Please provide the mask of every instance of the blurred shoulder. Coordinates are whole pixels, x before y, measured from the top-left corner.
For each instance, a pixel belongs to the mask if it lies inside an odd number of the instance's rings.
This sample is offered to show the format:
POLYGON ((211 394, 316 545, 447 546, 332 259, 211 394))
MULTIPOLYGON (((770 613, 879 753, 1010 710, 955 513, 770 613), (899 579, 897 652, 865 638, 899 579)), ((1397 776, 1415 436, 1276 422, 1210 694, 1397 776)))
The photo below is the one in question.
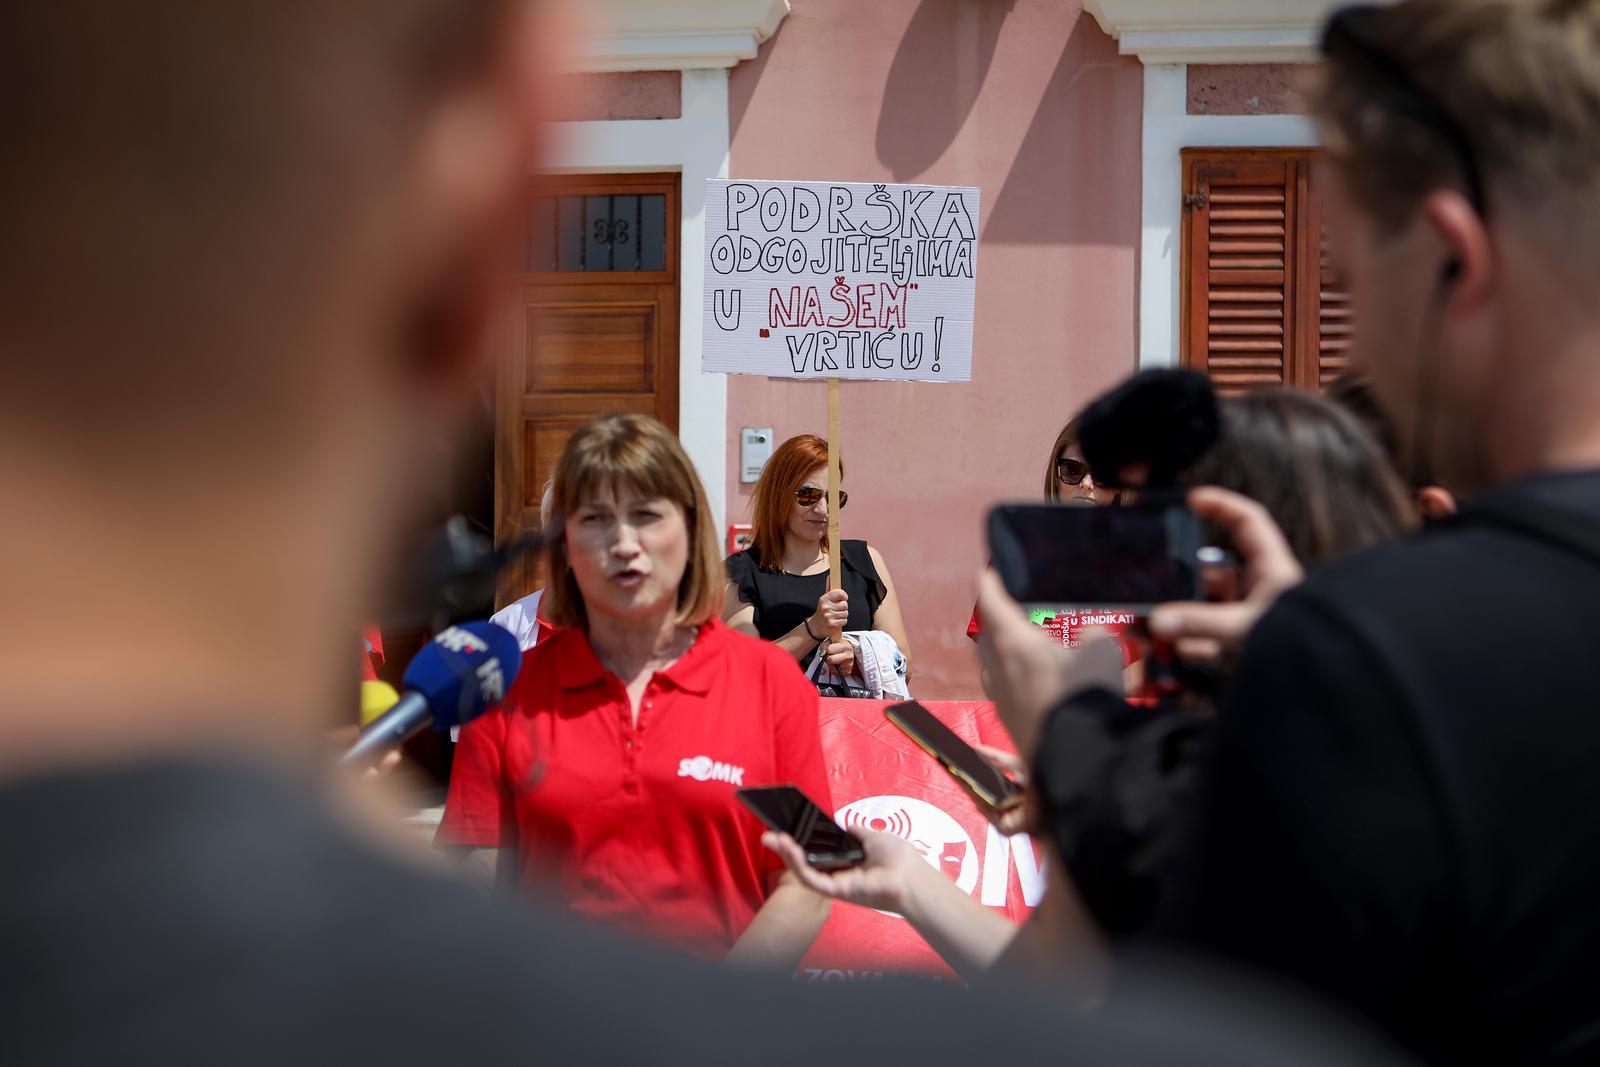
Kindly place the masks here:
MULTIPOLYGON (((1568 560, 1546 547, 1490 526, 1454 524, 1388 544, 1371 547, 1331 562, 1313 571, 1300 586, 1286 593, 1253 631, 1245 652, 1273 649, 1275 658, 1326 665, 1338 664, 1339 673, 1372 676, 1380 663, 1394 676, 1435 679, 1443 668, 1476 671, 1482 646, 1459 639, 1496 618, 1524 619, 1517 641, 1548 627, 1549 607, 1542 602, 1555 582, 1600 593, 1600 570, 1585 568, 1593 577, 1575 575, 1568 560)), ((1513 635, 1501 633, 1502 643, 1513 635)))
POLYGON ((1419 604, 1435 612, 1446 603, 1464 604, 1504 593, 1500 577, 1503 566, 1517 567, 1530 543, 1496 527, 1461 524, 1427 531, 1387 544, 1374 546, 1330 562, 1312 572, 1296 593, 1303 601, 1337 611, 1370 611, 1419 604))

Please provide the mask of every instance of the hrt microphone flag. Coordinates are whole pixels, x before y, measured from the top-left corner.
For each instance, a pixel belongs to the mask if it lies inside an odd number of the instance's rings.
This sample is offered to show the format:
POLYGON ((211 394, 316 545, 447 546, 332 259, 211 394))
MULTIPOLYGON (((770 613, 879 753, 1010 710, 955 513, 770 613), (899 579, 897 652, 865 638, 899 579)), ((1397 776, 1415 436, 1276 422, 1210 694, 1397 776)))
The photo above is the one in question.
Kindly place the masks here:
POLYGON ((484 621, 449 626, 419 651, 407 667, 402 682, 405 691, 397 704, 367 727, 341 761, 348 763, 369 761, 401 743, 428 725, 442 731, 465 724, 502 700, 520 668, 521 650, 516 637, 498 624, 484 621))

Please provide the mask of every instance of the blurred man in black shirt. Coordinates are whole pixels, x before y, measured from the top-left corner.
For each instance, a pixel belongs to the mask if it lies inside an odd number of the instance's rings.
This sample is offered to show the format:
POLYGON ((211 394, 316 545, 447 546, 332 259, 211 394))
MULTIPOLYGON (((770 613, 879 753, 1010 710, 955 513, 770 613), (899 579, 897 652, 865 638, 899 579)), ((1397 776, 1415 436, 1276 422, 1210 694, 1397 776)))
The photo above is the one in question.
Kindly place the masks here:
MULTIPOLYGON (((1229 607, 1170 605, 1151 621, 1162 636, 1237 643, 1256 620, 1221 709, 1189 871, 1176 882, 1166 936, 1301 981, 1362 1010, 1423 1053, 1442 1062, 1553 1063, 1600 1062, 1600 715, 1595 715, 1596 605, 1600 603, 1600 5, 1552 0, 1408 0, 1391 8, 1350 10, 1330 22, 1319 108, 1332 162, 1323 178, 1328 224, 1358 311, 1353 363, 1368 374, 1407 448, 1454 488, 1483 488, 1457 518, 1414 540, 1340 561, 1279 598, 1299 573, 1259 513, 1203 494, 1199 504, 1239 532, 1251 595, 1229 607)), ((990 652, 1012 720, 1026 722, 1065 690, 1080 690, 1044 725, 1037 769, 1047 794, 1065 723, 1091 698, 1064 664, 1021 644, 990 652)), ((1028 635, 1008 626, 996 643, 1028 635)))
POLYGON ((29 1063, 976 1063, 1034 1058, 1046 1050, 1094 1063, 1167 1062, 1198 1049, 1215 1063, 1323 1062, 1251 1033, 1242 1052, 1226 1021, 1148 1004, 1095 1021, 1067 1022, 1059 1005, 814 991, 719 975, 575 930, 570 918, 508 913, 362 842, 330 815, 317 780, 320 727, 355 705, 353 636, 371 611, 402 502, 425 495, 432 439, 468 402, 510 245, 523 238, 541 38, 523 5, 506 0, 8 0, 0 12, 0 454, 0 857, 0 1063, 29 1063))

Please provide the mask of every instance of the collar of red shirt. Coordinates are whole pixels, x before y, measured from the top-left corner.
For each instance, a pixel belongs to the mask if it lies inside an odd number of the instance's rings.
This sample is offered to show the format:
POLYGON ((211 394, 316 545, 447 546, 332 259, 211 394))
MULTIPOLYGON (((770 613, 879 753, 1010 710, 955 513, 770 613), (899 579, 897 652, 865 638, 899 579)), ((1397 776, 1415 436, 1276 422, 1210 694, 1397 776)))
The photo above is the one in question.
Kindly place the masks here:
MULTIPOLYGON (((708 692, 718 672, 729 631, 719 619, 714 618, 702 625, 690 649, 669 667, 657 673, 656 677, 681 690, 702 695, 708 692)), ((561 689, 577 689, 599 683, 608 673, 594 653, 585 633, 575 629, 561 632, 571 645, 558 660, 557 680, 561 689)))

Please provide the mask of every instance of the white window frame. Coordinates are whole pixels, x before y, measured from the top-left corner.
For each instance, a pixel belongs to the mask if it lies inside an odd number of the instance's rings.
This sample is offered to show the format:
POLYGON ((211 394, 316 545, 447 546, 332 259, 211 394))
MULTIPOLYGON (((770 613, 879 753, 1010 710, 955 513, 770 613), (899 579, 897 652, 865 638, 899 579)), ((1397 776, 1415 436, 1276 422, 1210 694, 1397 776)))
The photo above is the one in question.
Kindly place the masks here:
POLYGON ((1118 43, 1121 55, 1136 55, 1144 66, 1142 129, 1142 198, 1139 270, 1139 367, 1174 367, 1181 362, 1182 268, 1182 150, 1186 148, 1304 148, 1320 144, 1314 122, 1301 115, 1192 115, 1188 113, 1188 64, 1300 63, 1314 60, 1321 23, 1343 0, 1084 0, 1085 9, 1118 43))
POLYGON ((1139 367, 1176 367, 1181 361, 1182 269, 1182 150, 1186 148, 1256 148, 1311 147, 1320 143, 1314 122, 1302 115, 1232 116, 1188 114, 1187 63, 1146 65, 1144 77, 1142 219, 1140 266, 1139 333, 1139 367))
POLYGON ((723 528, 726 510, 727 392, 725 375, 701 374, 699 366, 704 308, 703 277, 703 222, 705 179, 727 177, 729 149, 728 72, 726 68, 683 70, 681 115, 678 119, 569 122, 554 124, 546 171, 564 173, 676 172, 681 175, 679 252, 679 436, 704 485, 718 530, 723 528))

